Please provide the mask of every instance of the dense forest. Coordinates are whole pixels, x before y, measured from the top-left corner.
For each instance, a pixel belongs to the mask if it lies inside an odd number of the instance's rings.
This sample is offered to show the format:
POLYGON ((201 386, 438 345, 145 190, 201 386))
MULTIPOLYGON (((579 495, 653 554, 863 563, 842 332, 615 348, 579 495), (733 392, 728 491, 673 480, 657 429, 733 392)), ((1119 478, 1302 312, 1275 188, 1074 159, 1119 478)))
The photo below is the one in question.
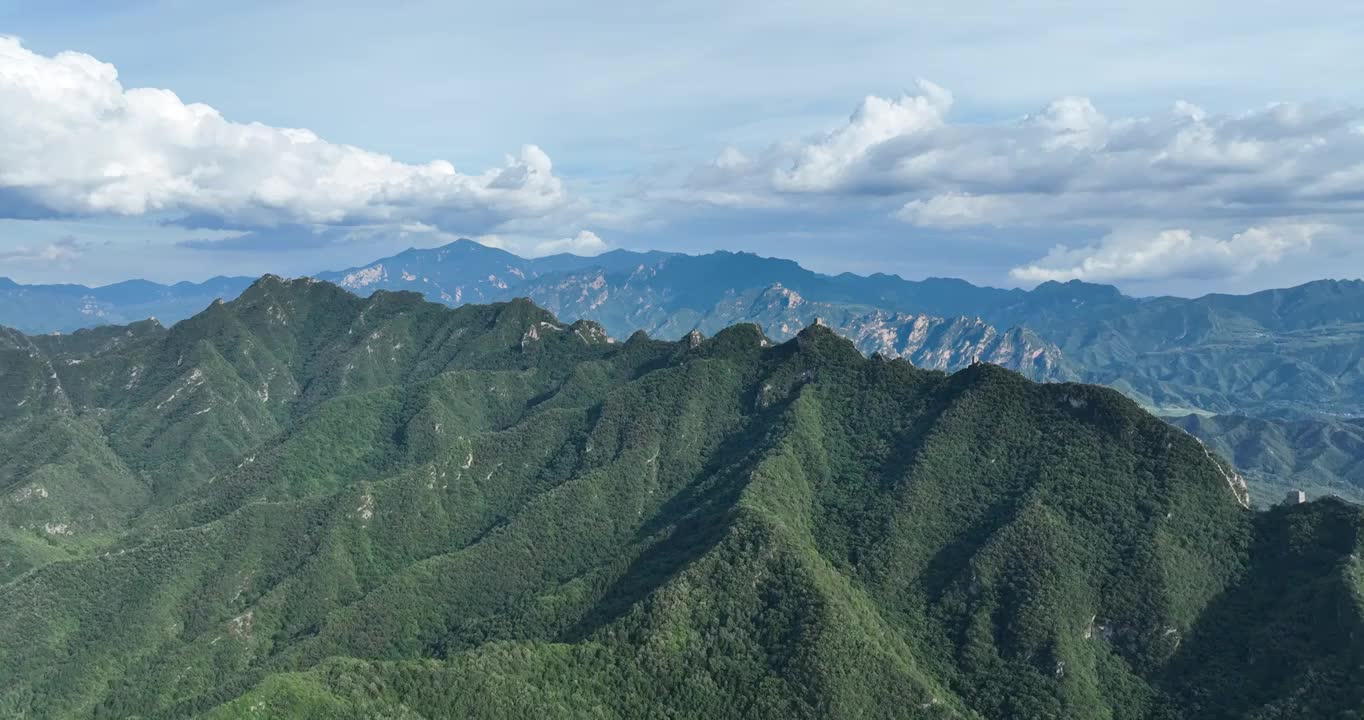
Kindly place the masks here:
POLYGON ((264 277, 236 298, 167 328, 151 321, 50 336, 0 330, 0 713, 15 718, 828 718, 1364 718, 1364 511, 1334 498, 1252 512, 1243 480, 1218 454, 1111 389, 1070 383, 1039 384, 986 362, 950 374, 874 356, 818 324, 779 344, 749 324, 663 342, 638 333, 616 343, 593 321, 563 322, 526 300, 451 309, 402 291, 358 297, 325 282, 264 277))

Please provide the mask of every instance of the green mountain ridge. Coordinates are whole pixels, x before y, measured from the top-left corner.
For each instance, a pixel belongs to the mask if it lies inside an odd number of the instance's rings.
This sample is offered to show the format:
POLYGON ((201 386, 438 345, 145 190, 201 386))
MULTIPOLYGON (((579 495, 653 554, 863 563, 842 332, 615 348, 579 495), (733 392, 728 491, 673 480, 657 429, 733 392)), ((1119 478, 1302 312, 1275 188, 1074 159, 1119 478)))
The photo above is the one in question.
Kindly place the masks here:
POLYGON ((665 343, 638 332, 619 342, 590 320, 567 324, 528 301, 444 308, 413 293, 378 292, 364 299, 324 282, 265 277, 242 294, 167 329, 153 323, 52 336, 0 335, 0 418, 4 535, 0 548, 0 715, 19 718, 504 717, 961 717, 1227 718, 1356 717, 1364 702, 1359 507, 1329 499, 1257 513, 1243 509, 1230 465, 1111 389, 1067 383, 1038 384, 986 362, 950 374, 863 352, 820 324, 775 343, 753 324, 665 343), (43 444, 58 424, 75 440, 43 444), (110 474, 102 483, 80 483, 98 465, 110 474))
MULTIPOLYGON (((1364 317, 1364 282, 1328 280, 1241 296, 1211 294, 1197 298, 1130 298, 1113 287, 1079 282, 1047 282, 1029 291, 979 287, 960 280, 936 278, 910 282, 891 275, 821 275, 784 260, 728 251, 697 256, 616 250, 593 258, 564 255, 527 259, 463 239, 438 248, 414 249, 363 266, 316 275, 363 295, 378 290, 413 290, 447 305, 502 301, 525 295, 565 319, 592 319, 622 339, 637 330, 671 338, 696 328, 708 333, 738 322, 758 322, 773 339, 784 339, 809 322, 815 305, 864 350, 898 357, 897 343, 925 319, 971 331, 943 333, 943 338, 959 342, 920 348, 932 366, 958 370, 981 356, 1041 380, 1077 380, 1114 386, 1161 415, 1204 414, 1245 415, 1265 418, 1364 417, 1364 317), (808 307, 776 313, 757 300, 777 290, 801 295, 808 307), (1011 336, 1014 353, 990 354, 991 337, 1011 336)), ((229 298, 245 279, 229 278, 199 286, 183 283, 170 287, 135 282, 100 288, 0 284, 0 322, 45 331, 156 314, 169 323, 187 316, 215 297, 229 298), (79 299, 96 291, 129 298, 127 308, 112 300, 104 316, 86 313, 79 299), (147 299, 173 295, 174 301, 147 299)))

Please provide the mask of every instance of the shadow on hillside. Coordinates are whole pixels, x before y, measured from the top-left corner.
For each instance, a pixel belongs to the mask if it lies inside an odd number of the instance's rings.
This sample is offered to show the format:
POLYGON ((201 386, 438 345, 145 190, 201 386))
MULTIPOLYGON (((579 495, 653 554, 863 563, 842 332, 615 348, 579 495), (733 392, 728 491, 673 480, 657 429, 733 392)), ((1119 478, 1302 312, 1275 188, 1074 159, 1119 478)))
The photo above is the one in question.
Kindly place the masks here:
POLYGON ((1213 719, 1250 717, 1272 702, 1274 717, 1322 717, 1321 708, 1364 707, 1364 608, 1349 576, 1352 553, 1358 552, 1362 521, 1359 509, 1337 499, 1328 498, 1301 505, 1275 508, 1256 516, 1250 563, 1240 581, 1226 589, 1209 604, 1156 681, 1166 693, 1168 708, 1180 708, 1183 716, 1213 719), (1217 705, 1204 705, 1210 697, 1217 699, 1217 705), (1348 673, 1332 668, 1354 668, 1348 673))
POLYGON ((789 401, 775 405, 748 419, 745 429, 717 448, 710 461, 693 482, 687 484, 665 502, 635 533, 635 542, 647 545, 607 589, 593 607, 576 623, 561 634, 558 640, 562 642, 580 641, 625 615, 632 606, 658 589, 718 544, 735 516, 737 503, 747 485, 749 476, 762 455, 764 435, 773 422, 789 406, 789 401))

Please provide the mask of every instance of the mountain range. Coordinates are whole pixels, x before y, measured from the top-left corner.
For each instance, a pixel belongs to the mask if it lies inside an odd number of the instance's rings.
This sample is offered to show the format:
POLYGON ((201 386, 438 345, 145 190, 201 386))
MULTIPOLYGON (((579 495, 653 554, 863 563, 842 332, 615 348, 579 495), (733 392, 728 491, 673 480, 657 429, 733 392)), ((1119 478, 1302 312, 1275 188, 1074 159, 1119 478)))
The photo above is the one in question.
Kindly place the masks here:
MULTIPOLYGON (((778 339, 749 323, 659 341, 640 331, 618 338, 595 320, 564 321, 527 299, 446 307, 416 293, 377 290, 363 297, 321 280, 266 277, 168 328, 152 320, 56 335, 0 332, 0 716, 20 718, 854 717, 1175 719, 1358 717, 1364 704, 1364 509, 1330 498, 1254 512, 1242 477, 1212 449, 1110 388, 1066 382, 1039 383, 988 362, 948 373, 866 350, 818 322, 778 339)), ((808 298, 819 294, 785 279, 781 286, 808 298)))
POLYGON ((23 285, 0 276, 0 324, 31 334, 59 332, 68 333, 77 329, 129 323, 154 317, 172 323, 199 312, 215 299, 231 299, 241 293, 255 279, 248 277, 216 277, 200 283, 184 282, 166 285, 143 280, 132 280, 99 287, 91 287, 75 284, 23 285))
MULTIPOLYGON (((1241 437, 1244 450, 1228 454, 1238 461, 1257 451, 1234 418, 1252 417, 1272 437, 1258 447, 1273 447, 1280 457, 1330 458, 1340 433, 1296 432, 1301 423, 1336 425, 1364 415, 1364 282, 1327 281, 1240 296, 1131 298, 1112 287, 1076 282, 1043 284, 1030 291, 981 287, 953 279, 904 280, 891 275, 822 275, 789 261, 727 251, 698 256, 617 250, 594 257, 563 255, 529 259, 466 240, 431 249, 411 249, 366 265, 315 275, 363 296, 379 290, 409 290, 446 305, 499 302, 525 296, 564 319, 592 319, 618 340, 642 329, 652 337, 679 338, 694 329, 710 335, 735 323, 754 322, 774 341, 787 340, 816 319, 852 341, 863 354, 906 358, 920 367, 956 371, 978 360, 1000 365, 1041 381, 1082 381, 1115 387, 1157 415, 1173 419, 1194 415, 1219 419, 1180 424, 1220 449, 1241 437)), ((140 281, 94 289, 77 286, 24 286, 0 279, 0 322, 32 335, 154 316, 169 325, 219 299, 230 299, 251 282, 246 278, 219 278, 200 284, 157 285, 140 281)), ((1246 467, 1257 503, 1272 502, 1295 487, 1364 501, 1364 468, 1349 462, 1283 460, 1246 467)))

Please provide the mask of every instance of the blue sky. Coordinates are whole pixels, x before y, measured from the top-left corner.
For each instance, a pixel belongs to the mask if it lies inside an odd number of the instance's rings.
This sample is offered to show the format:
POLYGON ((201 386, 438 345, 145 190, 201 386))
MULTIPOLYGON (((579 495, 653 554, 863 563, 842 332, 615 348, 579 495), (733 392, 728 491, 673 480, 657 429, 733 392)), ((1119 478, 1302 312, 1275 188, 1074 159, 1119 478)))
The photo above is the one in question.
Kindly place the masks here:
POLYGON ((405 247, 470 236, 526 254, 619 247, 699 252, 724 248, 791 257, 819 270, 956 276, 1001 286, 1071 278, 1111 282, 1135 293, 1241 291, 1329 276, 1364 276, 1364 250, 1356 252, 1364 204, 1364 55, 1356 50, 1364 11, 1343 3, 1054 3, 725 2, 593 3, 51 2, 0 2, 0 102, 8 107, 0 124, 0 274, 30 282, 200 279, 217 274, 298 273, 353 265, 405 247))

